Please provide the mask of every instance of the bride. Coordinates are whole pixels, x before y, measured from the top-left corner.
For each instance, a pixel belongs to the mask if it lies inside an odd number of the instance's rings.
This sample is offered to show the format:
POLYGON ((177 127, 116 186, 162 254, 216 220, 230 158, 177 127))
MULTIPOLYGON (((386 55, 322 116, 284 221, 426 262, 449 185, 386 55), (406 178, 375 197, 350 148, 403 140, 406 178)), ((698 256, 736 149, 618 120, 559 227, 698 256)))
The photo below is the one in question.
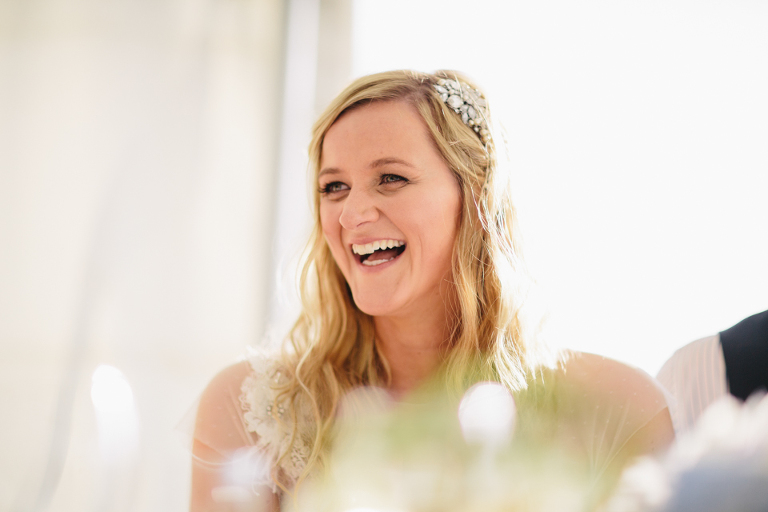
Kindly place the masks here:
POLYGON ((478 380, 499 382, 517 397, 521 421, 545 412, 549 428, 535 430, 540 442, 557 443, 581 456, 587 470, 597 478, 616 474, 633 457, 665 449, 674 432, 664 397, 655 382, 641 371, 599 356, 569 352, 554 355, 538 342, 526 320, 525 272, 521 262, 509 175, 496 158, 502 143, 484 96, 467 78, 456 72, 393 71, 360 78, 343 91, 317 120, 309 150, 313 172, 315 225, 301 276, 303 309, 279 354, 256 353, 216 375, 204 393, 198 409, 193 448, 192 511, 230 510, 232 503, 277 510, 281 495, 291 493, 326 464, 340 402, 346 393, 363 385, 384 388, 396 403, 437 374, 446 389, 460 392, 478 380), (545 399, 530 399, 532 389, 545 399))

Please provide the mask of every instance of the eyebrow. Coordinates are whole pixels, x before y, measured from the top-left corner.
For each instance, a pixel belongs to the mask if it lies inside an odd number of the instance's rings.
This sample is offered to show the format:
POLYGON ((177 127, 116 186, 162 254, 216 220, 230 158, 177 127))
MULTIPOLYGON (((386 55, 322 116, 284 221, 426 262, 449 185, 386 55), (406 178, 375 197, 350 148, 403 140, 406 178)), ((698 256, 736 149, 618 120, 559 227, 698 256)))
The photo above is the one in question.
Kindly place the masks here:
POLYGON ((318 179, 323 176, 327 174, 337 174, 341 172, 340 169, 333 167, 329 167, 331 168, 326 168, 320 171, 318 175, 318 179))
MULTIPOLYGON (((388 165, 395 164, 405 166, 410 168, 414 168, 414 166, 408 162, 404 160, 394 157, 386 157, 375 160, 370 163, 368 167, 373 169, 381 167, 388 165)), ((318 177, 319 178, 327 174, 337 174, 341 172, 340 168, 333 167, 325 168, 319 172, 318 177)))
POLYGON ((392 157, 386 157, 374 161, 368 166, 371 168, 376 168, 391 164, 397 164, 413 168, 414 166, 408 162, 398 158, 392 157))

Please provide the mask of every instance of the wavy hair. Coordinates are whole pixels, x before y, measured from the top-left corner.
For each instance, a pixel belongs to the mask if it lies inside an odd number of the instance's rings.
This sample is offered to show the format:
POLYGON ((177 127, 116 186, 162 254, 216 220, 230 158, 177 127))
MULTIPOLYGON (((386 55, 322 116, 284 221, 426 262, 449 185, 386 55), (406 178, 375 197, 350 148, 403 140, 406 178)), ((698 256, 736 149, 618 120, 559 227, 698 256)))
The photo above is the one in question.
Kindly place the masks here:
MULTIPOLYGON (((440 78, 456 79, 478 89, 468 78, 455 71, 441 71, 431 74, 409 71, 392 71, 358 78, 332 102, 315 123, 309 150, 311 180, 316 185, 325 134, 337 119, 345 113, 373 102, 400 101, 411 105, 422 118, 435 145, 459 183, 462 201, 460 223, 452 253, 452 277, 457 299, 454 325, 441 371, 448 389, 459 392, 476 380, 491 380, 501 382, 514 392, 525 388, 528 377, 547 359, 547 354, 524 319, 529 278, 521 259, 509 171, 500 166, 496 146, 502 146, 501 135, 489 114, 487 120, 492 140, 486 145, 441 99, 434 87, 440 78)), ((314 192, 314 228, 304 254, 304 263, 300 276, 300 287, 303 309, 284 346, 282 368, 285 379, 278 396, 288 401, 293 423, 292 445, 301 434, 298 428, 301 408, 312 413, 315 435, 305 441, 312 447, 302 479, 315 469, 324 466, 337 408, 344 393, 358 385, 386 386, 390 378, 389 365, 375 343, 373 318, 356 308, 347 284, 324 239, 319 214, 320 193, 314 192)), ((290 457, 290 447, 280 457, 290 457)))

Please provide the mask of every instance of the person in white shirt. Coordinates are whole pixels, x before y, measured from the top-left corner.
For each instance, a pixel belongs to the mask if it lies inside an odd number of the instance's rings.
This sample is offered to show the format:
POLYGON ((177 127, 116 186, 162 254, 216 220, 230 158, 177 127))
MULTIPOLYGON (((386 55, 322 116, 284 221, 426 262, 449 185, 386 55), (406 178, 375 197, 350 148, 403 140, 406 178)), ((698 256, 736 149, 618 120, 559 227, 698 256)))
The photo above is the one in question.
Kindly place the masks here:
POLYGON ((768 388, 768 310, 749 317, 730 328, 715 335, 700 339, 686 345, 675 352, 663 366, 656 378, 671 395, 669 406, 675 430, 678 435, 690 430, 708 406, 725 396, 731 395, 744 401, 755 392, 768 388))

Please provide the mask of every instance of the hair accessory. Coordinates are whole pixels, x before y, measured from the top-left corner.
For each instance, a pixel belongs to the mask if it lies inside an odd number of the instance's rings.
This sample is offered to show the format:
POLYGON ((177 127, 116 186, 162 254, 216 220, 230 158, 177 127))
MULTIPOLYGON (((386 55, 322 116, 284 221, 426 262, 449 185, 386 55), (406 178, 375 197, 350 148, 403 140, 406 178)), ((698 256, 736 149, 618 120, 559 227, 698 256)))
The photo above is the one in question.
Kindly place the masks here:
POLYGON ((486 100, 479 91, 471 87, 467 84, 456 80, 440 78, 434 86, 435 90, 439 93, 441 100, 455 112, 461 116, 462 121, 479 135, 483 143, 487 145, 490 141, 490 134, 487 124, 486 100))

